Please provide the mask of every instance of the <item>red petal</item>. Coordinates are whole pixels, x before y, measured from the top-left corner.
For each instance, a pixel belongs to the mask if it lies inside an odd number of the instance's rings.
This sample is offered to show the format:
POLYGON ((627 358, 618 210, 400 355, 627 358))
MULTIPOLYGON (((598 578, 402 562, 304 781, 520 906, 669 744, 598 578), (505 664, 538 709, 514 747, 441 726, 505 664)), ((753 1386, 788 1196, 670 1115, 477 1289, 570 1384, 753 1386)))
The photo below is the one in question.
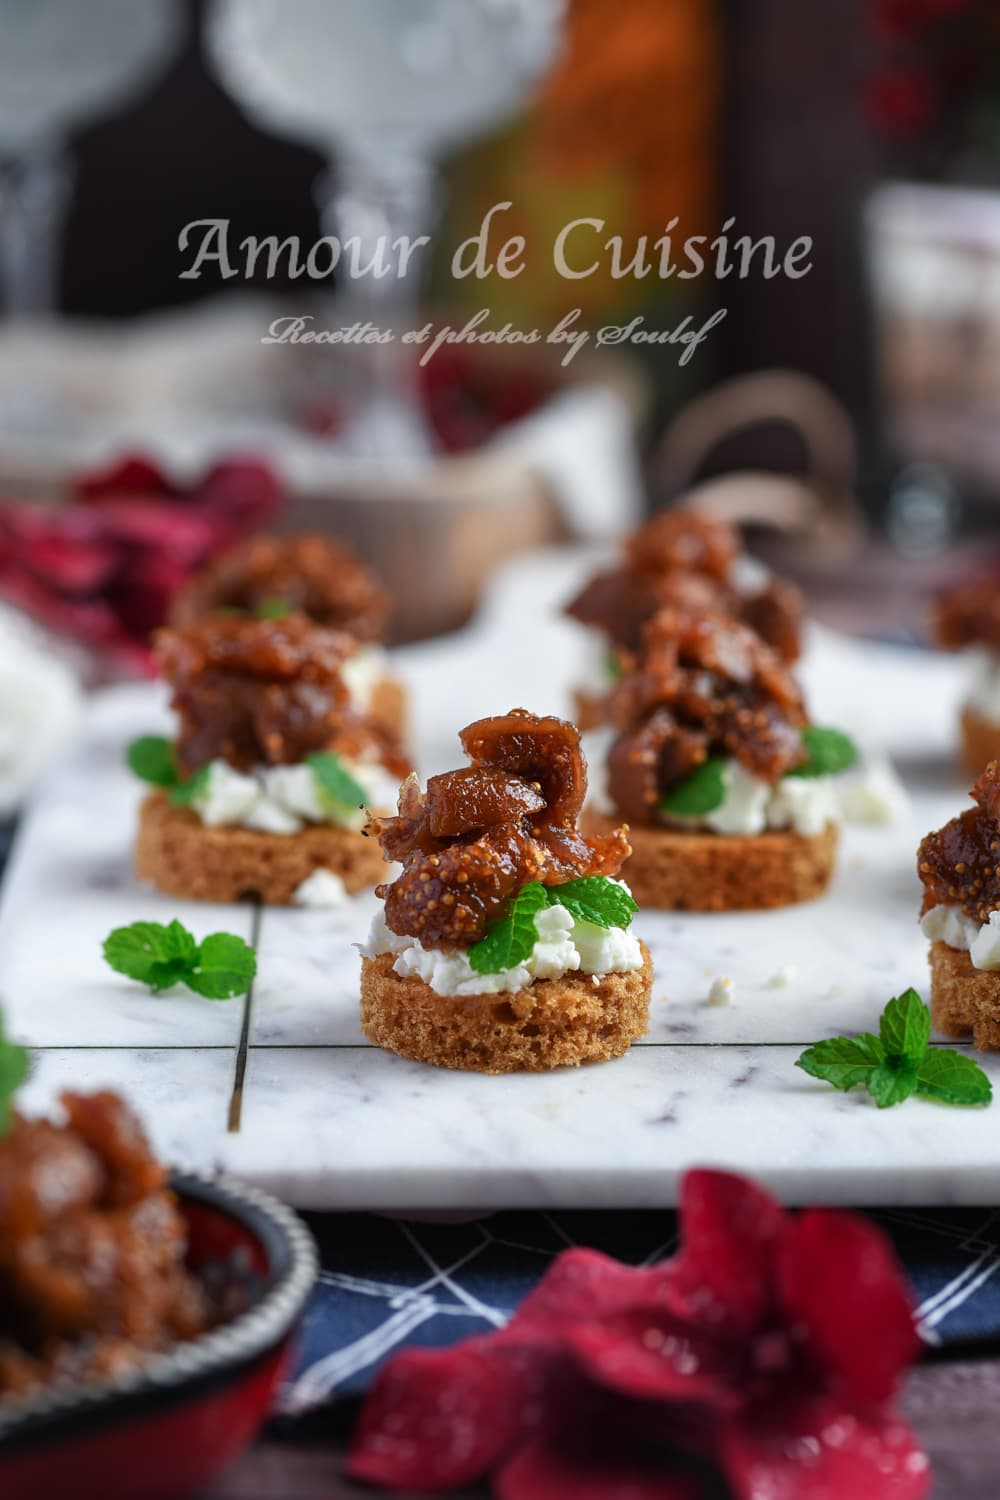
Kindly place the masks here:
POLYGON ((407 1350, 398 1355, 379 1375, 364 1405, 346 1468, 353 1477, 389 1487, 426 1491, 454 1487, 482 1476, 529 1423, 533 1407, 537 1414, 542 1379, 518 1351, 498 1349, 494 1336, 472 1339, 445 1350, 407 1350))
POLYGON ((779 1203, 755 1183, 730 1173, 701 1169, 687 1172, 682 1185, 680 1207, 682 1248, 668 1268, 672 1281, 685 1298, 690 1317, 706 1328, 715 1328, 726 1334, 748 1334, 757 1327, 773 1304, 773 1255, 786 1217, 779 1203))
POLYGON ((741 1366, 727 1359, 725 1349, 699 1329, 673 1320, 655 1303, 569 1330, 568 1340, 585 1372, 601 1385, 632 1398, 664 1402, 703 1403, 717 1410, 733 1410, 744 1404, 739 1392, 741 1366))
POLYGON ((81 477, 75 485, 75 494, 86 499, 98 499, 114 495, 147 496, 167 496, 178 493, 159 467, 143 454, 126 455, 103 469, 81 477))
POLYGON ((906 1424, 892 1415, 863 1422, 825 1398, 801 1405, 796 1412, 766 1413, 755 1409, 724 1429, 717 1458, 738 1500, 846 1500, 918 1500, 929 1492, 931 1479, 929 1463, 906 1424))
POLYGON ((274 471, 266 462, 254 457, 238 456, 219 462, 205 474, 197 486, 194 497, 201 505, 231 521, 235 536, 263 525, 276 516, 284 498, 284 487, 274 471))
POLYGON ((903 1371, 915 1359, 919 1344, 912 1317, 910 1297, 892 1246, 882 1232, 859 1215, 818 1209, 805 1212, 786 1228, 778 1258, 779 1291, 789 1319, 805 1326, 812 1352, 838 1376, 849 1399, 861 1403, 881 1403, 891 1395, 903 1371))
POLYGON ((644 1467, 631 1450, 609 1448, 603 1453, 581 1443, 580 1433, 567 1435, 561 1443, 534 1441, 521 1448, 494 1479, 492 1487, 496 1500, 698 1500, 707 1492, 690 1476, 672 1474, 653 1462, 644 1467))
POLYGON ((663 1278, 662 1271, 655 1268, 638 1268, 627 1266, 596 1251, 574 1247, 560 1254, 542 1279, 521 1303, 507 1327, 499 1336, 502 1340, 527 1344, 561 1343, 573 1327, 583 1321, 601 1320, 610 1314, 653 1299, 663 1278))

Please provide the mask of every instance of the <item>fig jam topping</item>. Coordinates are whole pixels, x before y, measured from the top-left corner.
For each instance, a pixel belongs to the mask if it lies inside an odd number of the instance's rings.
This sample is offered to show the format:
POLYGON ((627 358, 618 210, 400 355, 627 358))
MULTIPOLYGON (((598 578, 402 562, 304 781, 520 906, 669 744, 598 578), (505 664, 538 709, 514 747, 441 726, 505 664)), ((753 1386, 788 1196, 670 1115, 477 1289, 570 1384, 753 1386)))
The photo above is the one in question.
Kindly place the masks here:
POLYGON ((344 631, 362 643, 382 640, 389 611, 388 597, 368 569, 345 545, 321 533, 303 533, 289 536, 257 536, 232 549, 199 574, 176 594, 171 612, 171 625, 184 626, 216 612, 238 610, 253 616, 277 602, 329 628, 344 631))
POLYGON ((180 1340, 193 1337, 215 1320, 202 1289, 183 1269, 187 1229, 135 1116, 113 1093, 89 1095, 65 1094, 62 1100, 68 1121, 64 1126, 14 1115, 9 1129, 0 1141, 0 1396, 25 1393, 45 1385, 124 1371, 180 1340))
POLYGON ((973 581, 951 591, 937 600, 932 612, 932 633, 938 644, 947 649, 955 649, 970 645, 981 644, 1000 651, 1000 575, 973 581))
POLYGON ((786 663, 798 659, 803 605, 799 591, 789 583, 770 579, 759 591, 742 594, 732 584, 732 571, 741 553, 737 533, 725 523, 682 509, 660 513, 637 530, 625 543, 625 560, 619 567, 596 575, 567 607, 567 614, 605 634, 611 643, 633 652, 640 650, 643 626, 658 610, 670 605, 733 615, 756 630, 786 663))
POLYGON ((937 905, 957 905, 968 916, 982 925, 988 922, 991 912, 1000 908, 1000 762, 992 761, 969 793, 978 806, 966 810, 923 839, 918 849, 918 873, 924 887, 921 915, 937 905))
POLYGON ((634 821, 654 822, 662 795, 713 755, 731 756, 762 780, 773 782, 806 758, 800 734, 806 718, 800 692, 776 654, 750 628, 724 615, 696 613, 677 607, 661 610, 644 628, 641 653, 624 657, 624 676, 610 696, 610 718, 619 732, 608 757, 608 792, 622 815, 634 821))
POLYGON ((379 839, 385 858, 404 863, 398 880, 378 887, 377 894, 384 898, 386 923, 394 933, 415 938, 426 948, 466 948, 477 942, 522 886, 534 880, 550 886, 590 875, 616 876, 630 851, 624 828, 594 839, 581 836, 575 824, 586 793, 586 769, 576 728, 562 720, 514 710, 505 715, 477 721, 459 735, 471 767, 430 779, 423 795, 414 776, 401 787, 398 816, 372 820, 368 831, 379 839))
POLYGON ((298 764, 311 752, 332 749, 352 758, 372 754, 400 776, 410 769, 397 744, 354 711, 340 668, 356 647, 352 637, 317 626, 301 615, 275 620, 210 615, 185 627, 160 631, 155 642, 162 673, 173 689, 172 704, 181 721, 175 749, 180 772, 188 776, 215 759, 224 760, 240 771, 262 764, 298 764))

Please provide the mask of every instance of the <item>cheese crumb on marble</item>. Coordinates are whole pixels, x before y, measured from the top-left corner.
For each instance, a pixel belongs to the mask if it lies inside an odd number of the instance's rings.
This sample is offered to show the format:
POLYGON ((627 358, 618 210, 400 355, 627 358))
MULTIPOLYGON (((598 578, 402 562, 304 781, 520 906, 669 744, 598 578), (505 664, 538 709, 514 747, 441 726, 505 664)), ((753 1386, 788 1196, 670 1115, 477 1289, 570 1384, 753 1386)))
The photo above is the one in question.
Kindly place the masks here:
POLYGON ((719 977, 714 980, 709 990, 706 1002, 710 1006, 726 1006, 732 1003, 735 989, 734 982, 730 977, 719 977))

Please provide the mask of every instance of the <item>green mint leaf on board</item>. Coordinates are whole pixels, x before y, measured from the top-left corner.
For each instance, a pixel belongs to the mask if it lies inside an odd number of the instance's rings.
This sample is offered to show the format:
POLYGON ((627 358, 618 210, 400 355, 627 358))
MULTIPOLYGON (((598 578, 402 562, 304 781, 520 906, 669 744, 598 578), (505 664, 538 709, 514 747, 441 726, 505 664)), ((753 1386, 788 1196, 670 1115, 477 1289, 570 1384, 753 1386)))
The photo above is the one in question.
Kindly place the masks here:
POLYGON ((915 1090, 917 1075, 917 1064, 909 1058, 891 1057, 880 1063, 867 1080, 868 1091, 879 1110, 905 1101, 915 1090))
POLYGON ((0 1014, 0 1136, 7 1130, 10 1120, 11 1102, 16 1091, 27 1076, 28 1068, 28 1054, 25 1048, 6 1038, 2 1014, 0 1014))
POLYGON ((159 736, 143 736, 132 742, 127 751, 127 761, 130 768, 137 777, 153 785, 163 788, 174 788, 180 780, 171 743, 166 738, 159 736))
POLYGON ((263 600, 256 609, 256 618, 263 619, 280 620, 294 613, 294 606, 286 600, 277 597, 263 600))
POLYGON ((512 900, 505 917, 491 927, 483 938, 468 950, 468 959, 473 970, 483 975, 497 973, 515 966, 529 957, 537 938, 534 916, 549 904, 547 889, 538 882, 530 882, 523 887, 512 900))
POLYGON ((903 1057, 919 1063, 927 1050, 931 1029, 931 1014, 915 990, 911 988, 890 1000, 882 1013, 879 1033, 887 1055, 903 1057))
POLYGON ((105 959, 113 969, 157 992, 171 987, 186 976, 196 960, 197 946, 193 937, 181 923, 175 920, 168 924, 141 921, 113 930, 102 947, 105 959))
POLYGON ((176 806, 188 806, 197 798, 207 791, 211 773, 211 765, 204 765, 188 779, 180 782, 170 790, 170 801, 176 806))
POLYGON ((639 907, 629 892, 610 878, 600 876, 582 878, 546 888, 550 905, 562 905, 576 921, 585 922, 604 928, 627 927, 639 907))
POLYGON ((167 925, 142 921, 114 930, 105 942, 103 949, 105 960, 116 971, 148 987, 156 994, 181 982, 194 992, 208 999, 229 998, 247 992, 256 972, 256 957, 253 949, 237 936, 224 933, 211 934, 198 944, 192 934, 176 919, 167 925))
POLYGON ((839 1037, 817 1043, 799 1057, 796 1066, 844 1091, 863 1085, 880 1109, 901 1103, 912 1094, 941 1103, 955 1105, 986 1105, 992 1100, 992 1084, 982 1069, 962 1052, 930 1045, 931 1013, 913 988, 889 1001, 881 1015, 879 1036, 864 1034, 855 1038, 839 1037))
POLYGON ((340 756, 333 752, 319 752, 308 755, 306 759, 321 797, 334 803, 338 807, 355 808, 367 804, 369 793, 349 772, 340 756))
POLYGON ((202 940, 197 953, 197 967, 186 974, 183 982, 196 993, 208 999, 228 999, 247 992, 256 974, 256 958, 254 950, 239 937, 226 933, 215 933, 202 940))
POLYGON ((839 1037, 821 1041, 805 1050, 795 1064, 812 1076, 830 1083, 839 1090, 847 1091, 859 1085, 866 1085, 874 1072, 885 1060, 884 1048, 879 1038, 870 1034, 863 1034, 855 1038, 839 1037))
POLYGON ((965 1054, 950 1049, 936 1047, 928 1049, 927 1054, 917 1066, 915 1091, 922 1097, 953 1105, 972 1106, 988 1104, 992 1098, 991 1082, 980 1066, 965 1054))
POLYGON ((709 758, 692 773, 674 786, 660 799, 660 811, 679 817, 702 816, 713 811, 721 805, 724 800, 726 791, 726 763, 724 758, 715 756, 709 758))
POLYGON ((789 770, 785 775, 797 777, 816 777, 836 775, 852 766, 858 761, 859 755, 856 745, 850 737, 839 730, 809 724, 801 731, 802 743, 808 757, 805 761, 789 770))

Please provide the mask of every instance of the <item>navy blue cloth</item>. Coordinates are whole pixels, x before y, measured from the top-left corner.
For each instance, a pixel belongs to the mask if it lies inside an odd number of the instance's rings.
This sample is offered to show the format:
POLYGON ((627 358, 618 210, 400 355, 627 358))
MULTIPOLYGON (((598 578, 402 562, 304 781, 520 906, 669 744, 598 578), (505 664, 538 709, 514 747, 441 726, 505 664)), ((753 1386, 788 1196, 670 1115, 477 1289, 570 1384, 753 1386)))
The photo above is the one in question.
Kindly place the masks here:
MULTIPOLYGON (((363 1393, 384 1361, 405 1346, 439 1347, 501 1325, 558 1254, 569 1245, 591 1246, 633 1266, 652 1262, 672 1253, 677 1243, 676 1214, 664 1211, 505 1212, 471 1222, 393 1220, 362 1214, 306 1215, 320 1248, 322 1271, 305 1320, 296 1367, 285 1389, 281 1410, 294 1417, 330 1400, 363 1393)), ((1000 1341, 1000 1210, 886 1210, 870 1214, 892 1239, 913 1288, 921 1334, 929 1346, 945 1353, 962 1345, 1000 1341)))

